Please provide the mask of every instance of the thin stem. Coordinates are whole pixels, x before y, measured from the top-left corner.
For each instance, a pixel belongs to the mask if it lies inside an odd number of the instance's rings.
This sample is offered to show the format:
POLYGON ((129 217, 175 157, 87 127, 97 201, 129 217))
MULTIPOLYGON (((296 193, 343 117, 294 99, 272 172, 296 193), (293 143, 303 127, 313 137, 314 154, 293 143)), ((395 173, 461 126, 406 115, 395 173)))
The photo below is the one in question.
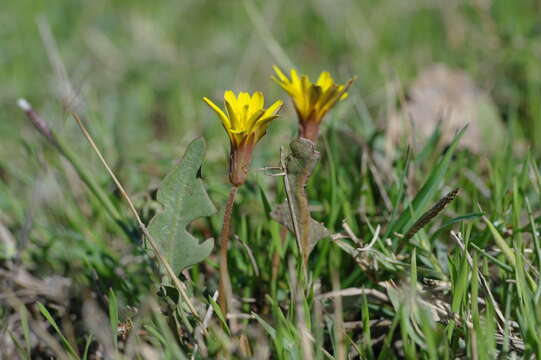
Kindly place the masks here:
POLYGON ((222 230, 220 236, 220 247, 219 270, 220 274, 219 283, 219 302, 222 313, 227 317, 227 311, 232 308, 232 300, 233 294, 228 268, 228 258, 227 260, 229 238, 231 234, 231 217, 235 199, 239 185, 233 185, 231 188, 228 199, 225 206, 223 224, 222 230))
POLYGON ((300 138, 304 138, 310 140, 315 144, 317 144, 317 141, 319 137, 320 127, 320 123, 315 121, 313 118, 299 124, 299 136, 300 138))
POLYGON ((307 196, 304 187, 307 179, 306 175, 303 175, 302 179, 298 182, 298 186, 296 190, 296 197, 298 204, 300 221, 301 229, 301 248, 303 263, 303 267, 305 272, 307 271, 309 251, 310 222, 310 213, 309 209, 307 196))

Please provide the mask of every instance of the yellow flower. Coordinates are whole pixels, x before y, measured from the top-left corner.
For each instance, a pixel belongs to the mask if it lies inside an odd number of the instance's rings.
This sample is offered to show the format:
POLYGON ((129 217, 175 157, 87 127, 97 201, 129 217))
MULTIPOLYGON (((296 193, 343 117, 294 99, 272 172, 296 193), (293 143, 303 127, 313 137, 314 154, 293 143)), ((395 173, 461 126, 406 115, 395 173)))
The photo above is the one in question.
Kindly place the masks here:
POLYGON ((224 93, 225 112, 211 100, 205 97, 203 99, 218 115, 230 139, 231 144, 230 163, 230 169, 229 176, 233 185, 241 185, 245 181, 251 161, 251 155, 256 144, 265 134, 270 122, 277 117, 283 103, 280 99, 266 109, 264 107, 264 95, 260 92, 254 92, 252 96, 246 92, 239 92, 238 98, 230 89, 224 93))
POLYGON ((292 99, 299 119, 300 131, 300 136, 316 142, 319 132, 319 126, 324 117, 334 105, 348 96, 347 91, 354 79, 343 85, 335 83, 329 72, 322 72, 319 77, 316 83, 312 83, 307 75, 303 75, 299 76, 294 68, 291 70, 289 79, 277 66, 273 66, 277 76, 271 78, 276 82, 289 94, 292 99))

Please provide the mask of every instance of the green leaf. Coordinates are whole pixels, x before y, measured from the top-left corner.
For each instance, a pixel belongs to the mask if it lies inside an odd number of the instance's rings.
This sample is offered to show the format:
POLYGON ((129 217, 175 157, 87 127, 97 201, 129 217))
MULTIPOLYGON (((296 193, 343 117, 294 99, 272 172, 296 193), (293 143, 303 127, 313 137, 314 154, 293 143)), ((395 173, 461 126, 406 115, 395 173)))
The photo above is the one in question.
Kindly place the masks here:
POLYGON ((231 332, 228 326, 226 318, 221 309, 218 303, 211 297, 209 297, 209 302, 218 318, 221 322, 222 325, 229 335, 231 332))
POLYGON ((41 302, 37 302, 38 309, 42 315, 49 323, 53 328, 62 341, 63 344, 70 354, 76 359, 80 359, 76 351, 72 345, 63 334, 53 317, 47 309, 41 302))
POLYGON ((268 334, 271 338, 274 341, 276 338, 276 330, 268 323, 264 320, 258 315, 256 313, 252 312, 251 314, 253 315, 258 322, 268 334))
POLYGON ((483 219, 488 227, 496 243, 504 255, 513 267, 516 265, 516 260, 513 251, 509 246, 505 240, 501 235, 493 224, 483 215, 483 219))
POLYGON ((269 202, 264 190, 263 189, 260 185, 258 185, 258 189, 260 194, 261 201, 263 205, 265 211, 265 215, 267 219, 267 220, 271 220, 270 214, 272 210, 269 202))
POLYGON ((82 358, 83 360, 87 360, 90 348, 90 346, 92 343, 94 339, 92 335, 87 335, 86 338, 87 338, 86 341, 82 358))
POLYGON ((209 216, 215 213, 216 209, 207 194, 202 181, 198 176, 199 171, 203 162, 205 151, 205 142, 203 138, 196 138, 188 147, 180 163, 167 175, 158 189, 157 199, 164 209, 152 219, 149 226, 149 230, 166 258, 177 273, 203 260, 212 252, 214 242, 212 238, 201 243, 187 231, 186 227, 193 221, 204 216, 209 216))

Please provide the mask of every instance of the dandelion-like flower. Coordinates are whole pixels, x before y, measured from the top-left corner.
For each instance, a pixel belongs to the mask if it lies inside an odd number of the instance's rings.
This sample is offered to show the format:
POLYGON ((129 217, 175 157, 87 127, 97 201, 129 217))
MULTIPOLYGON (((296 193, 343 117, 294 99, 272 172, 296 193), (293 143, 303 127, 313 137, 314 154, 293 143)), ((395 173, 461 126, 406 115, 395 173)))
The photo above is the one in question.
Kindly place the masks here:
POLYGON ((278 100, 265 110, 264 105, 264 95, 260 92, 254 92, 252 96, 246 92, 239 92, 238 98, 230 89, 224 93, 225 112, 211 100, 205 97, 203 99, 218 115, 229 137, 231 145, 229 177, 231 182, 234 186, 238 186, 244 183, 250 166, 253 149, 259 140, 264 136, 271 121, 276 118, 283 104, 282 100, 278 100))
POLYGON ((319 135, 319 129, 321 122, 330 109, 340 101, 345 99, 348 95, 347 91, 354 79, 349 80, 348 83, 342 85, 336 84, 329 72, 322 72, 319 77, 316 83, 312 83, 307 75, 298 75, 296 71, 292 68, 289 79, 277 66, 273 66, 277 76, 271 78, 276 82, 289 94, 293 101, 299 121, 300 136, 315 142, 319 135))
POLYGON ((219 290, 219 302, 221 309, 224 314, 233 306, 232 300, 233 294, 228 268, 228 245, 231 229, 231 217, 237 189, 245 182, 250 165, 253 150, 258 141, 264 136, 271 121, 276 118, 283 104, 283 101, 277 101, 268 108, 264 109, 264 98, 262 92, 255 92, 252 96, 245 92, 240 92, 238 96, 229 90, 224 93, 225 112, 213 102, 207 98, 202 98, 218 115, 229 137, 231 146, 230 155, 229 178, 232 185, 224 210, 224 218, 222 230, 220 234, 220 254, 219 261, 220 265, 219 290))

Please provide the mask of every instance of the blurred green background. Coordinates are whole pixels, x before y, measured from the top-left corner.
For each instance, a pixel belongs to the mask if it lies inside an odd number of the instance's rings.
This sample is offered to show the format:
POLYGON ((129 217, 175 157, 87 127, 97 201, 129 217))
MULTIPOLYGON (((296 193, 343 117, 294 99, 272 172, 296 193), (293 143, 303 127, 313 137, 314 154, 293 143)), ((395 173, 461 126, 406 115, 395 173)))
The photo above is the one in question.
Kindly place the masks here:
MULTIPOLYGON (((293 66, 314 77, 322 70, 330 70, 339 82, 358 76, 349 101, 343 103, 326 121, 326 126, 348 129, 366 139, 386 127, 385 118, 398 102, 388 91, 389 84, 397 82, 405 88, 419 71, 434 63, 443 63, 468 72, 478 84, 492 96, 503 119, 518 118, 521 131, 534 143, 541 135, 541 68, 538 64, 541 50, 540 2, 532 0, 413 1, 391 0, 378 1, 322 0, 289 2, 285 1, 85 1, 59 0, 55 1, 2 1, 0 12, 0 210, 10 223, 22 221, 21 203, 45 173, 43 160, 36 156, 46 146, 16 106, 16 98, 25 97, 44 115, 61 137, 67 140, 102 180, 108 180, 65 108, 72 107, 85 116, 91 131, 122 180, 132 192, 144 191, 155 186, 193 138, 202 135, 209 141, 208 162, 218 166, 207 175, 218 177, 216 184, 224 184, 227 162, 228 141, 216 117, 200 99, 205 95, 219 102, 224 90, 263 90, 269 102, 286 96, 270 79, 273 63, 287 69, 293 66)), ((296 131, 295 118, 290 104, 285 98, 287 105, 282 117, 273 123, 257 152, 255 164, 261 166, 276 162, 279 150, 296 131)))
MULTIPOLYGON (((51 121, 55 129, 84 147, 73 121, 65 114, 64 105, 79 106, 110 157, 123 164, 127 173, 141 171, 141 163, 161 164, 178 155, 186 144, 196 135, 205 135, 210 143, 210 158, 224 158, 227 142, 215 117, 201 101, 203 95, 219 100, 225 89, 264 91, 269 101, 285 96, 270 79, 273 63, 288 68, 292 65, 314 77, 322 70, 330 70, 341 83, 355 75, 359 77, 351 94, 355 100, 345 104, 329 123, 333 126, 348 126, 365 136, 382 127, 389 102, 395 102, 386 92, 387 83, 397 79, 406 86, 419 70, 435 62, 441 62, 468 71, 481 87, 490 91, 504 117, 518 112, 532 140, 541 136, 539 97, 541 89, 541 68, 538 64, 541 49, 540 2, 532 0, 412 1, 390 0, 379 1, 321 0, 290 2, 282 1, 86 1, 3 1, 0 7, 0 131, 2 167, 21 160, 21 140, 33 145, 35 135, 15 105, 17 97, 25 97, 51 121), (353 107, 358 98, 367 108, 353 107)), ((262 150, 275 157, 278 146, 296 130, 293 113, 289 105, 282 119, 274 124, 262 150)))
POLYGON ((531 141, 541 137, 540 109, 541 68, 538 64, 541 50, 540 2, 531 0, 413 1, 392 0, 378 1, 324 0, 302 1, 103 1, 7 1, 0 6, 0 213, 9 227, 18 228, 23 224, 26 205, 43 183, 48 186, 45 196, 61 201, 51 189, 59 186, 41 155, 51 151, 16 106, 16 98, 26 97, 84 160, 100 181, 109 181, 66 109, 77 109, 86 119, 90 130, 124 184, 135 196, 155 187, 194 137, 204 135, 208 143, 206 174, 211 188, 215 185, 219 193, 225 194, 228 141, 215 115, 201 100, 205 95, 219 102, 225 89, 263 91, 269 102, 282 97, 287 105, 282 117, 275 121, 256 152, 255 167, 276 164, 279 150, 296 131, 294 111, 285 95, 270 79, 273 63, 287 69, 293 66, 315 78, 321 70, 330 70, 339 82, 358 76, 348 101, 342 103, 326 120, 326 126, 349 130, 366 139, 385 127, 388 112, 399 103, 388 90, 390 82, 406 87, 419 71, 434 63, 443 63, 468 72, 479 85, 493 96, 503 119, 520 118, 521 130, 531 141))
MULTIPOLYGON (((279 151, 296 132, 294 111, 285 95, 270 79, 273 63, 287 69, 293 66, 314 78, 321 70, 329 70, 340 83, 358 76, 349 100, 342 103, 326 120, 326 126, 340 128, 366 139, 385 129, 388 113, 398 106, 399 100, 389 89, 390 84, 399 84, 404 90, 420 71, 437 62, 468 72, 479 86, 492 96, 503 120, 518 119, 518 138, 524 134, 535 145, 541 134, 540 110, 541 68, 538 64, 541 46, 540 2, 527 0, 417 1, 388 0, 382 1, 321 0, 290 2, 284 1, 62 1, 2 1, 0 11, 0 210, 4 222, 15 228, 24 223, 24 208, 43 183, 60 188, 42 156, 51 151, 16 106, 16 98, 26 97, 60 135, 69 143, 102 182, 108 182, 108 178, 85 142, 67 109, 75 109, 85 117, 90 130, 124 184, 136 197, 155 187, 194 137, 204 135, 209 146, 205 173, 210 187, 223 196, 227 163, 228 141, 215 114, 200 100, 206 95, 219 102, 225 89, 263 91, 269 102, 282 97, 287 105, 280 118, 273 123, 256 154, 255 167, 276 164, 279 151)), ((55 199, 53 188, 47 187, 44 197, 55 199)))

